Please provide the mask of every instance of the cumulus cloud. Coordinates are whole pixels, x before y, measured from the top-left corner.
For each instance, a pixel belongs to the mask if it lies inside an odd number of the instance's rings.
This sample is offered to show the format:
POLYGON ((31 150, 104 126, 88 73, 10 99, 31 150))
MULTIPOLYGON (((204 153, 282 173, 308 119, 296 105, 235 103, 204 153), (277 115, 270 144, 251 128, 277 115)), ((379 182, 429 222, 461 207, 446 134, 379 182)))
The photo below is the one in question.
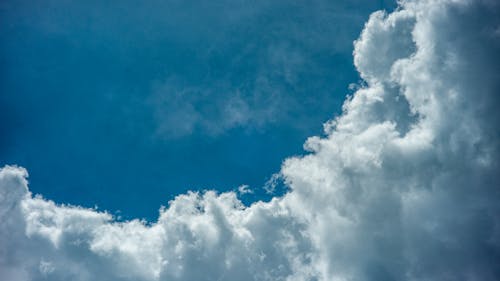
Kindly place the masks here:
POLYGON ((494 1, 451 0, 429 1, 403 1, 394 13, 375 12, 369 19, 360 37, 355 43, 354 62, 365 83, 345 102, 342 115, 325 124, 325 137, 311 137, 304 146, 311 154, 286 159, 279 174, 291 190, 269 202, 258 202, 248 207, 243 206, 234 192, 218 194, 212 191, 180 195, 160 210, 158 221, 151 223, 140 221, 116 222, 110 214, 73 206, 59 205, 29 192, 26 172, 23 168, 6 166, 0 172, 0 275, 4 280, 500 280, 500 225, 499 112, 500 66, 497 62, 500 51, 500 6, 494 1))

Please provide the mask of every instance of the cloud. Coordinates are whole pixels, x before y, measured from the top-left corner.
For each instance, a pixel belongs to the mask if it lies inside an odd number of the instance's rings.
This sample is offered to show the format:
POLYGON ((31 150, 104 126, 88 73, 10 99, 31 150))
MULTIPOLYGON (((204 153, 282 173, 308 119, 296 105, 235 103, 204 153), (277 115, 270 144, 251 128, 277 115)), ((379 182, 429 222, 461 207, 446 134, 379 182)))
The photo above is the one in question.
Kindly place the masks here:
POLYGON ((121 223, 113 222, 110 215, 92 210, 69 206, 57 206, 52 202, 39 197, 32 197, 27 190, 25 170, 7 166, 0 172, 2 196, 1 254, 0 265, 1 276, 11 280, 92 280, 282 280, 286 276, 294 274, 302 275, 303 264, 308 262, 305 249, 310 249, 309 241, 301 231, 301 224, 293 218, 281 200, 274 200, 269 203, 258 203, 249 208, 244 208, 233 193, 216 194, 212 191, 204 194, 191 193, 178 196, 167 209, 162 209, 157 223, 149 224, 137 220, 121 223))
POLYGON ((240 185, 237 190, 239 195, 251 194, 255 192, 248 186, 250 185, 240 185))
MULTIPOLYGON (((292 2, 280 0, 265 2, 255 2, 218 0, 211 4, 197 3, 176 3, 165 8, 171 11, 173 19, 167 19, 169 29, 174 30, 166 34, 170 42, 159 42, 169 50, 178 46, 181 50, 171 65, 179 65, 179 59, 183 63, 175 69, 165 71, 164 78, 158 78, 149 96, 147 108, 152 112, 156 127, 156 136, 172 139, 199 134, 212 137, 218 137, 234 129, 243 129, 249 132, 269 130, 279 126, 304 132, 330 116, 332 106, 337 104, 341 91, 337 91, 349 77, 356 77, 347 59, 352 48, 352 40, 358 33, 366 14, 382 6, 391 6, 383 2, 364 1, 334 2, 321 0, 292 2), (311 107, 315 110, 316 114, 310 114, 311 107)), ((164 65, 161 69, 169 69, 169 65, 164 65)))
POLYGON ((116 222, 110 214, 73 206, 60 205, 29 192, 26 169, 6 165, 0 172, 0 276, 7 280, 496 280, 500 278, 500 202, 498 110, 500 37, 496 34, 500 25, 499 4, 493 1, 440 0, 436 1, 406 1, 392 14, 377 12, 371 16, 355 45, 354 62, 365 82, 344 104, 343 115, 325 124, 325 137, 311 137, 304 146, 311 154, 286 159, 279 174, 290 188, 289 192, 268 202, 258 202, 248 207, 242 205, 234 192, 218 194, 212 191, 179 195, 160 211, 158 221, 150 223, 140 221, 116 222))

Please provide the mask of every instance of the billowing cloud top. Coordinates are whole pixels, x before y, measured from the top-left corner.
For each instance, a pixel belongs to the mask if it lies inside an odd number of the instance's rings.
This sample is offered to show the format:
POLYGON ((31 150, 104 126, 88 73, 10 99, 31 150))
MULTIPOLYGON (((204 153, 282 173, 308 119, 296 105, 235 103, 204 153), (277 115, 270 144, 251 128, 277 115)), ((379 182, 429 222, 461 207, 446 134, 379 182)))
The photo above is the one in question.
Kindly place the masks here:
POLYGON ((496 280, 500 279, 500 234, 499 103, 500 5, 494 1, 441 0, 437 1, 404 1, 394 13, 375 12, 370 18, 355 45, 354 62, 365 82, 354 95, 345 102, 343 115, 325 125, 326 138, 311 137, 305 146, 311 153, 306 156, 286 159, 281 172, 291 191, 267 203, 259 202, 245 208, 233 193, 191 193, 179 196, 166 208, 161 209, 158 221, 150 224, 140 221, 116 222, 109 214, 79 207, 60 205, 30 193, 27 184, 27 172, 22 168, 6 166, 0 172, 0 280, 496 280))

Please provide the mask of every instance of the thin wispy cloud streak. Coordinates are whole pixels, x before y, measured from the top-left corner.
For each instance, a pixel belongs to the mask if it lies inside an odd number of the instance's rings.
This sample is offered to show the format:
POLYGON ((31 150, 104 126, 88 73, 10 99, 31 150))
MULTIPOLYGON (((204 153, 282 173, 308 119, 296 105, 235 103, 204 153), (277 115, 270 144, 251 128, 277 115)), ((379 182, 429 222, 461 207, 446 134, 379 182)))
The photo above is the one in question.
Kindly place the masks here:
MULTIPOLYGON (((371 15, 354 47, 354 63, 364 81, 356 92, 345 101, 341 115, 325 124, 325 136, 309 138, 305 145, 308 155, 286 159, 279 174, 289 189, 287 193, 268 202, 257 202, 246 208, 239 200, 236 192, 218 193, 214 191, 181 194, 160 210, 158 220, 150 223, 138 220, 118 222, 111 215, 97 210, 58 204, 29 192, 26 169, 8 165, 0 171, 0 277, 4 280, 301 280, 500 280, 500 192, 499 141, 500 39, 500 5, 495 1, 450 0, 428 1, 401 1, 400 7, 390 14, 380 11, 371 15)), ((239 194, 252 192, 242 184, 239 194)))

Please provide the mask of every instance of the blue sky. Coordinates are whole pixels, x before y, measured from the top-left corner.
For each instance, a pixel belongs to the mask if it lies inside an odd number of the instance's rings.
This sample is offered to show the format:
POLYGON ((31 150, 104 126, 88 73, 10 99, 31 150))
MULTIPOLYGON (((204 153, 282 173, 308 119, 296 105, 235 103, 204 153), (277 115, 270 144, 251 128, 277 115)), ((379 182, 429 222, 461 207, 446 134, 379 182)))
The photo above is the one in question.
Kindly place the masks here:
POLYGON ((269 198, 261 188, 272 174, 279 171, 281 162, 288 156, 302 153, 302 145, 308 136, 322 134, 322 123, 339 113, 350 83, 358 82, 359 78, 352 62, 353 41, 358 37, 369 14, 377 9, 394 9, 394 1, 152 1, 145 3, 126 0, 115 6, 101 1, 3 1, 0 5, 0 118, 0 154, 1 164, 16 164, 29 168, 32 190, 56 201, 91 207, 95 205, 112 212, 121 210, 124 217, 157 218, 157 206, 188 190, 212 189, 226 191, 247 183, 256 193, 242 197, 246 203, 269 198))

